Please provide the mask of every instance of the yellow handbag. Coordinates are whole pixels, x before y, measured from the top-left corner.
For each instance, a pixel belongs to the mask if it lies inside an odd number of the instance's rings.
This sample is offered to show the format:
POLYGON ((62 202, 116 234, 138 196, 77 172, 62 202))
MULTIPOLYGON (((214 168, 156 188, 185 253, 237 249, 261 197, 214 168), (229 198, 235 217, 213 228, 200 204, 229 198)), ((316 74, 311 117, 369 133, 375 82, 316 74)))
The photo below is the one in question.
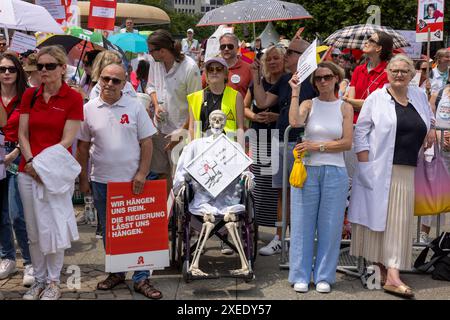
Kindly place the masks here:
POLYGON ((307 177, 307 172, 302 160, 304 156, 305 152, 302 152, 299 156, 296 149, 294 149, 293 152, 294 157, 295 161, 290 175, 289 181, 292 187, 298 188, 302 188, 305 181, 307 177))

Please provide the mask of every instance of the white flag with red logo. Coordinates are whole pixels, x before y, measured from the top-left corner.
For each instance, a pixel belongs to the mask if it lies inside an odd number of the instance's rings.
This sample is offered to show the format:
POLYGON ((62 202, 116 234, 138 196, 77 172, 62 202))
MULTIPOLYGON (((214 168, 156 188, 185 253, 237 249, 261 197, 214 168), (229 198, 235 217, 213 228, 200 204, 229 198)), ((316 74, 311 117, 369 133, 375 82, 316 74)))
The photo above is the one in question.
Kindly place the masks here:
POLYGON ((114 26, 116 14, 116 10, 117 2, 116 0, 91 0, 90 4, 90 8, 88 20, 88 28, 95 29, 110 30, 114 30, 114 26))

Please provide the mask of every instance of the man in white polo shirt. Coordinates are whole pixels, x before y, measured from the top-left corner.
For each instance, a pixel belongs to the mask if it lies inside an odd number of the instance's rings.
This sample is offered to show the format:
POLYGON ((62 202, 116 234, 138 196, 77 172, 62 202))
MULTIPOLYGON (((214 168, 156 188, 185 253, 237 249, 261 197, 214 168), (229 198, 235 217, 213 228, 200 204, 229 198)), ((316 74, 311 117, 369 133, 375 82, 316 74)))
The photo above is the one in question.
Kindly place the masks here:
MULTIPOLYGON (((78 137, 77 159, 82 167, 80 178, 80 190, 84 193, 90 193, 87 170, 89 154, 92 165, 90 174, 94 204, 97 210, 102 228, 103 240, 105 245, 106 207, 107 182, 132 182, 134 194, 138 194, 142 192, 144 184, 149 173, 153 147, 151 136, 157 132, 148 114, 137 98, 122 93, 126 80, 126 73, 123 65, 111 64, 104 68, 100 76, 100 96, 89 101, 84 107, 84 118, 78 137)), ((163 296, 160 291, 154 288, 149 281, 150 271, 136 271, 133 276, 134 290, 152 299, 159 299, 163 296)), ((125 280, 125 273, 111 273, 106 279, 98 283, 97 290, 110 290, 125 280)))

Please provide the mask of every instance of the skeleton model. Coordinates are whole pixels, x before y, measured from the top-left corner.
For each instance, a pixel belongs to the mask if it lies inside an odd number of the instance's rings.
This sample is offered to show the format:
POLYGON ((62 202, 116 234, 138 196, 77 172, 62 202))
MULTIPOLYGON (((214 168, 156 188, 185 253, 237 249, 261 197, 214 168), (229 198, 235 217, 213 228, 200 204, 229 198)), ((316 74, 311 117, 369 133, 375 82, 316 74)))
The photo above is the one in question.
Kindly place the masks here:
MULTIPOLYGON (((241 185, 232 183, 226 188, 221 193, 218 197, 214 198, 201 186, 197 182, 193 180, 194 198, 189 205, 189 211, 194 214, 203 216, 203 223, 191 265, 188 270, 193 276, 202 277, 210 276, 199 268, 199 261, 202 251, 211 232, 214 227, 215 215, 222 215, 227 229, 238 251, 241 263, 241 268, 230 272, 232 276, 248 275, 251 271, 245 255, 244 250, 238 230, 238 218, 237 213, 245 210, 244 205, 239 204, 240 196, 238 192, 241 185)), ((184 148, 177 165, 174 182, 174 190, 177 198, 182 197, 184 190, 183 183, 189 176, 184 167, 188 163, 207 148, 218 137, 222 134, 226 121, 226 115, 220 110, 214 110, 209 117, 212 135, 208 137, 194 140, 184 148)), ((221 171, 214 170, 216 162, 204 162, 203 169, 208 166, 209 183, 214 185, 222 175, 221 171)), ((245 182, 245 187, 250 190, 254 187, 253 175, 250 171, 245 171, 240 175, 245 182)))

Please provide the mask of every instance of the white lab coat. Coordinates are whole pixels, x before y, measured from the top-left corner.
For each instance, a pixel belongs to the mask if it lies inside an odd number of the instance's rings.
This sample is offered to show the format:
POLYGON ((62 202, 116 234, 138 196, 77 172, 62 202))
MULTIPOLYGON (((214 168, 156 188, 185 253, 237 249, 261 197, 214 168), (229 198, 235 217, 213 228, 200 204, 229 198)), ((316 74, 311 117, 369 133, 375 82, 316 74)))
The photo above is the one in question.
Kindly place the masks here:
POLYGON ((44 150, 33 159, 33 167, 41 179, 43 184, 37 183, 34 179, 32 188, 34 209, 39 217, 36 221, 39 232, 39 243, 42 254, 46 254, 56 253, 57 250, 63 250, 71 247, 71 241, 79 240, 79 236, 72 203, 72 197, 75 179, 81 171, 81 167, 68 151, 59 143, 44 150))
MULTIPOLYGON (((192 179, 192 184, 194 191, 194 197, 189 206, 190 213, 197 215, 203 215, 207 213, 210 213, 214 215, 224 215, 227 213, 239 213, 245 211, 245 206, 238 203, 241 198, 235 198, 234 196, 237 179, 229 185, 215 198, 197 182, 192 179)), ((189 175, 185 168, 188 163, 207 148, 214 141, 212 136, 204 138, 196 139, 194 140, 184 147, 183 151, 178 161, 173 184, 174 193, 177 194, 185 180, 185 176, 189 175)))
MULTIPOLYGON (((388 86, 374 91, 365 101, 360 113, 354 132, 354 153, 369 150, 369 162, 358 162, 355 174, 352 181, 352 194, 350 199, 348 221, 363 225, 374 231, 384 231, 386 226, 388 204, 394 153, 397 121, 395 107, 395 103, 387 91, 388 86)), ((419 114, 429 130, 431 122, 434 118, 426 96, 423 90, 417 87, 408 86, 408 98, 419 114)))

